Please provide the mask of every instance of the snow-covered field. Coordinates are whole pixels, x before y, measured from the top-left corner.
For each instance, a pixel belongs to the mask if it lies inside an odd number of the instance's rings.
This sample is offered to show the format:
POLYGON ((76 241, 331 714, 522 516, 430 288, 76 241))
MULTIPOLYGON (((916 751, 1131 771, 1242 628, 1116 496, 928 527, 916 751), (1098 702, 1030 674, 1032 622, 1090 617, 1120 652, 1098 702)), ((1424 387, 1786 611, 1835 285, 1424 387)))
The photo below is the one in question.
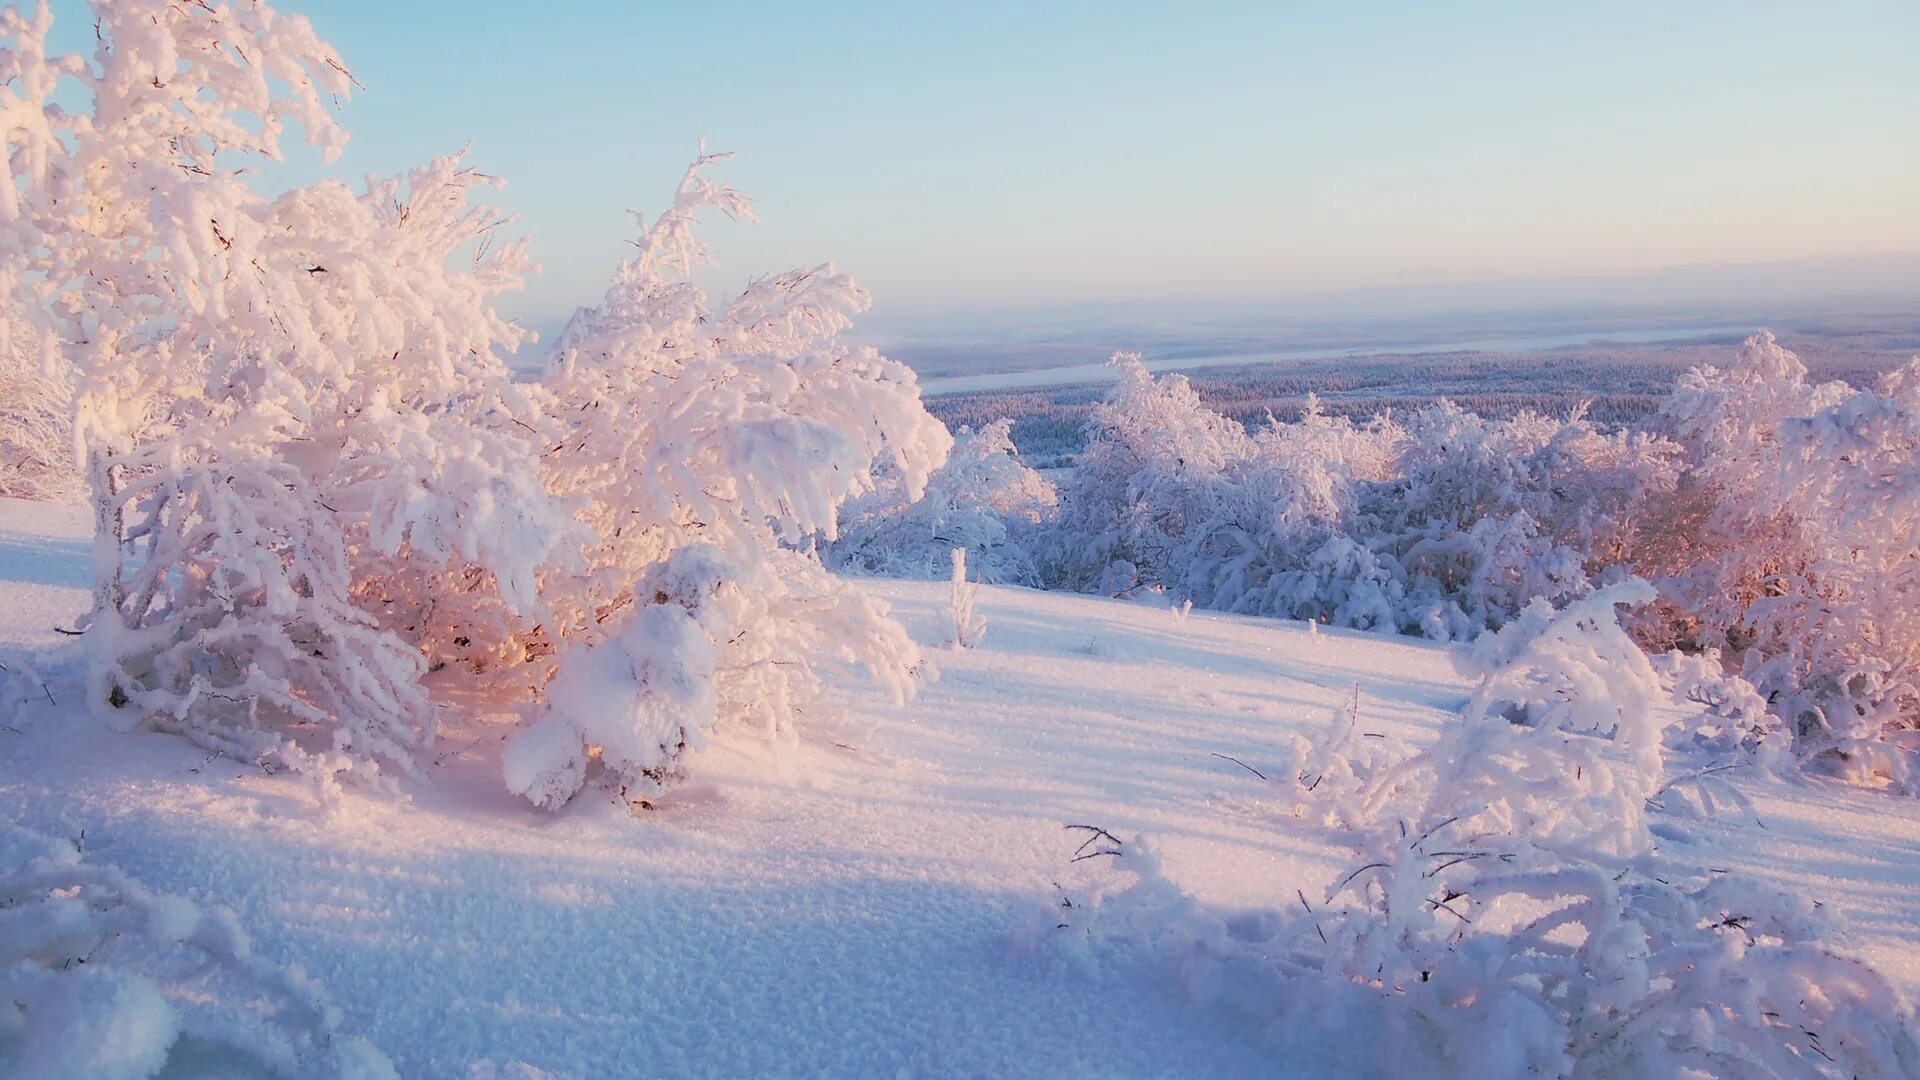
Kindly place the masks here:
MULTIPOLYGON (((73 639, 54 633, 86 608, 85 516, 79 509, 0 501, 0 652, 34 658, 58 704, 31 704, 0 738, 0 819, 71 840, 153 888, 232 908, 265 959, 299 965, 329 988, 351 1031, 373 1040, 404 1076, 825 1075, 1028 1076, 1315 1075, 1316 1062, 1276 1056, 1263 1032, 1186 999, 1171 978, 1119 955, 1070 965, 1042 946, 1058 905, 1116 875, 1105 860, 1070 861, 1083 836, 1065 826, 1099 825, 1122 839, 1151 835, 1180 887, 1222 908, 1260 909, 1323 887, 1351 856, 1321 832, 1272 811, 1255 776, 1285 732, 1319 727, 1358 685, 1364 723, 1422 743, 1467 694, 1444 649, 1400 641, 1079 597, 986 587, 978 603, 990 626, 979 649, 938 651, 940 677, 904 708, 856 693, 842 716, 813 717, 801 744, 776 747, 724 736, 691 761, 692 778, 647 812, 584 797, 557 816, 536 811, 499 784, 499 750, 515 719, 448 702, 441 736, 407 802, 351 791, 334 817, 321 817, 297 781, 203 753, 177 737, 110 732, 75 708, 73 639)), ((1854 948, 1910 993, 1920 989, 1920 804, 1846 789, 1811 785, 1749 787, 1760 821, 1662 822, 1657 833, 1701 863, 1791 884, 1838 912, 1854 948)), ((873 582, 923 644, 941 640, 945 585, 873 582)))

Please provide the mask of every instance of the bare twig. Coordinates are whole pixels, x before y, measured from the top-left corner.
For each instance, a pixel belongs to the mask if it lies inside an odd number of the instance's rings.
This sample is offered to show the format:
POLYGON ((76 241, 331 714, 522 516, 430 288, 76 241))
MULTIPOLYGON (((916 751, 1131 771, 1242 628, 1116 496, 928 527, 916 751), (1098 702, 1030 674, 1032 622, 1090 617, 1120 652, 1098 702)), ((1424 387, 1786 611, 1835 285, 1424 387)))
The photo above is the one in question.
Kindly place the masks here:
POLYGON ((1089 836, 1076 850, 1070 862, 1075 862, 1104 855, 1120 855, 1119 848, 1124 847, 1124 843, 1108 831, 1098 826, 1069 824, 1063 827, 1067 830, 1083 830, 1088 832, 1089 836), (1090 852, 1086 849, 1103 839, 1115 846, 1110 849, 1100 849, 1090 852))
POLYGON ((1318 923, 1316 914, 1307 900, 1303 890, 1297 889, 1296 893, 1303 907, 1313 919, 1315 930, 1323 943, 1328 943, 1328 939, 1318 923))
POLYGON ((1237 758, 1224 754, 1216 752, 1210 752, 1212 756, 1224 759, 1239 765, 1264 781, 1268 778, 1258 770, 1237 758))

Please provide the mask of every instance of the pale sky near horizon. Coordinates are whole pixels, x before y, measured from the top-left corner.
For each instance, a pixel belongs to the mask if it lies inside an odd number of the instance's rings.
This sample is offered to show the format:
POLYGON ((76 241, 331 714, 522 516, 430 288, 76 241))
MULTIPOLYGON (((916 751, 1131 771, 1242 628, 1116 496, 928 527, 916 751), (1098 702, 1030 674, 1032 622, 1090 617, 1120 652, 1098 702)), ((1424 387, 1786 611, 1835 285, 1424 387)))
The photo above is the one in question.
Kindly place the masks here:
POLYGON ((497 200, 519 215, 545 271, 515 306, 539 320, 593 299, 631 230, 626 208, 657 212, 700 139, 740 153, 724 175, 758 201, 763 224, 712 228, 728 281, 831 258, 896 310, 1369 286, 1405 280, 1471 280, 1631 273, 1679 263, 1737 262, 1920 249, 1920 3, 1614 3, 1583 12, 1568 4, 1151 4, 397 3, 379 0, 279 0, 282 8, 307 14, 367 88, 342 110, 353 140, 337 174, 389 173, 472 140, 471 162, 510 181, 497 200))

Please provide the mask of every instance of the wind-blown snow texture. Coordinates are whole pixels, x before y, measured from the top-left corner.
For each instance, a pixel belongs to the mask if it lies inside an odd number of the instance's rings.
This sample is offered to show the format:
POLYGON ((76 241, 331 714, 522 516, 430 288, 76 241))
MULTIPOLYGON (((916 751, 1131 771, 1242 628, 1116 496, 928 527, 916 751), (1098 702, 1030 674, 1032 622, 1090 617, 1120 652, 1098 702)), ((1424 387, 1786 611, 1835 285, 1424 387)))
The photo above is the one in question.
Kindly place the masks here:
MULTIPOLYGON (((349 790, 333 818, 320 818, 297 783, 161 735, 110 733, 76 709, 77 659, 57 632, 88 605, 84 511, 0 500, 0 662, 32 661, 59 701, 29 697, 0 731, 0 819, 70 840, 154 890, 232 907, 263 961, 301 965, 345 1012, 342 1030, 374 1042, 404 1076, 806 1075, 1223 1076, 1326 1074, 1327 1063, 1277 1058, 1251 1027, 1185 1000, 1162 970, 1112 954, 1076 968, 1022 944, 1050 926, 1049 908, 1110 880, 1109 860, 1068 861, 1081 839, 1064 825, 1097 824, 1124 838, 1149 834, 1178 886, 1217 907, 1263 909, 1298 886, 1315 891, 1352 860, 1317 831, 1288 831, 1260 813, 1258 780, 1227 754, 1257 769, 1277 757, 1287 733, 1317 728, 1358 688, 1367 722, 1423 745, 1469 692, 1442 649, 1419 643, 1064 595, 983 586, 976 603, 991 628, 978 648, 936 650, 942 677, 904 708, 864 690, 840 717, 810 719, 810 738, 777 751, 743 738, 719 738, 690 761, 690 776, 649 813, 586 800, 554 817, 500 789, 500 749, 514 722, 455 701, 410 802, 349 790)), ((1744 785, 1764 829, 1733 813, 1712 821, 1656 820, 1670 854, 1800 889, 1838 912, 1856 950, 1909 994, 1920 988, 1920 805, 1824 784, 1744 785)), ((867 583, 925 646, 939 646, 950 621, 946 583, 867 583)), ((1362 1035, 1328 1031, 1328 1045, 1362 1035)))

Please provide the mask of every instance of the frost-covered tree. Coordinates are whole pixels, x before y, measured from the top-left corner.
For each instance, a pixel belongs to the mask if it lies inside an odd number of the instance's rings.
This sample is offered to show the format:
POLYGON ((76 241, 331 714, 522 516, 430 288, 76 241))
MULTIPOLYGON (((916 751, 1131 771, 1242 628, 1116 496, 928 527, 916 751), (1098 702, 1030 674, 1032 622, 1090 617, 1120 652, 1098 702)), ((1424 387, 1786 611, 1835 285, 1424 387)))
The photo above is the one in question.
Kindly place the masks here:
POLYGON ((1748 341, 1730 369, 1701 368, 1684 376, 1662 411, 1690 451, 1693 468, 1670 516, 1677 525, 1647 558, 1668 596, 1669 638, 1719 649, 1790 727, 1799 757, 1858 781, 1912 788, 1920 730, 1920 362, 1888 375, 1873 389, 1810 383, 1799 359, 1764 331, 1748 341))
POLYGON ((1273 615, 1458 640, 1504 624, 1537 598, 1557 602, 1583 595, 1607 575, 1608 562, 1635 548, 1680 469, 1679 448, 1660 436, 1601 431, 1579 412, 1561 419, 1526 412, 1510 420, 1490 421, 1443 401, 1402 423, 1383 416, 1364 424, 1326 416, 1313 400, 1298 423, 1271 421, 1254 436, 1206 407, 1178 375, 1154 380, 1135 358, 1120 357, 1121 383, 1096 411, 1087 452, 1065 488, 1046 566, 1049 581, 1077 589, 1157 587, 1217 610, 1273 615))
POLYGON ((950 436, 924 411, 912 371, 836 336, 868 302, 864 291, 829 265, 763 278, 715 311, 686 276, 708 253, 695 234, 696 212, 706 207, 750 218, 749 200, 703 173, 724 155, 704 155, 689 169, 669 209, 643 227, 636 254, 620 266, 601 304, 577 313, 559 342, 543 385, 556 434, 541 463, 551 489, 581 503, 580 518, 591 530, 583 574, 549 577, 543 591, 559 671, 538 717, 507 749, 508 786, 540 806, 559 806, 579 790, 592 759, 633 799, 677 773, 682 753, 716 724, 746 725, 772 735, 788 734, 818 699, 829 667, 853 666, 903 694, 920 659, 914 644, 879 604, 827 573, 813 550, 814 538, 835 539, 841 504, 871 489, 875 461, 884 461, 910 499, 918 497, 950 448, 950 436))
POLYGON ((345 68, 307 23, 259 3, 101 2, 89 55, 48 56, 49 10, 1 15, 0 100, 11 152, 0 199, 0 295, 77 378, 74 429, 96 514, 89 701, 116 720, 182 732, 227 754, 298 768, 327 795, 341 778, 386 783, 435 732, 434 709, 421 675, 442 666, 544 699, 540 719, 508 756, 512 787, 549 806, 570 796, 590 755, 626 785, 671 774, 685 745, 714 723, 748 719, 773 732, 789 732, 836 664, 864 667, 903 693, 918 658, 908 637, 872 602, 827 574, 811 550, 884 457, 915 497, 948 448, 947 433, 923 411, 911 371, 835 338, 866 295, 829 266, 759 280, 716 313, 684 277, 704 253, 692 230, 701 205, 745 216, 747 201, 691 169, 671 210, 649 225, 603 301, 572 321, 543 384, 516 385, 501 357, 527 337, 493 306, 527 266, 525 244, 495 242, 503 217, 472 198, 492 181, 450 156, 356 192, 329 180, 270 198, 256 190, 248 164, 277 159, 290 126, 331 157, 345 139, 326 104, 352 87, 345 68))
POLYGON ((1600 432, 1578 412, 1561 419, 1528 412, 1506 421, 1487 420, 1444 401, 1410 417, 1392 480, 1369 491, 1369 506, 1379 523, 1378 549, 1393 554, 1408 575, 1407 628, 1437 639, 1461 639, 1502 624, 1535 599, 1559 602, 1584 594, 1609 555, 1630 549, 1650 502, 1672 487, 1678 472, 1678 452, 1668 441, 1642 435, 1600 432))
POLYGON ((412 747, 433 735, 433 712, 418 679, 448 637, 477 636, 464 621, 502 608, 531 623, 538 607, 535 575, 569 528, 538 482, 534 444, 519 432, 530 412, 500 357, 523 335, 494 312, 490 298, 517 283, 525 248, 489 243, 500 216, 469 198, 487 180, 450 157, 356 193, 331 180, 269 198, 255 190, 247 163, 279 158, 285 127, 296 125, 329 156, 345 139, 325 105, 351 86, 344 67, 304 21, 260 4, 99 4, 90 55, 47 56, 48 12, 5 14, 11 80, 1 91, 14 149, 0 199, 0 232, 12 255, 0 285, 79 377, 74 419, 96 517, 89 701, 116 720, 183 732, 228 754, 295 766, 326 792, 340 775, 374 781, 382 768, 408 768, 412 747))
POLYGON ((1392 560, 1379 557, 1370 547, 1359 501, 1366 485, 1387 479, 1402 431, 1386 418, 1359 427, 1344 417, 1328 417, 1311 398, 1300 423, 1273 422, 1240 446, 1245 452, 1229 461, 1209 488, 1212 502, 1205 518, 1189 532, 1166 579, 1195 603, 1220 610, 1287 617, 1363 629, 1398 630, 1403 620, 1404 576, 1392 560))
POLYGON ((1058 523, 1045 553, 1047 580, 1078 590, 1116 591, 1140 584, 1162 584, 1193 529, 1212 516, 1214 487, 1226 465, 1247 455, 1251 444, 1241 425, 1206 408, 1183 375, 1171 374, 1155 380, 1134 353, 1117 353, 1109 361, 1118 369, 1119 382, 1089 421, 1089 444, 1078 460, 1071 484, 1061 491, 1058 523))
POLYGON ((829 548, 830 563, 841 569, 883 576, 934 579, 946 573, 952 547, 965 548, 976 580, 993 584, 1036 585, 1039 579, 1030 547, 1058 507, 1055 486, 1020 460, 1011 435, 1012 422, 1003 418, 976 431, 961 427, 945 463, 927 479, 924 493, 917 499, 908 499, 903 476, 889 466, 877 472, 875 490, 850 502, 843 511, 838 540, 829 548))
POLYGON ((84 489, 74 463, 72 424, 73 376, 62 355, 43 348, 40 330, 18 315, 0 316, 0 496, 49 501, 77 500, 84 489))

